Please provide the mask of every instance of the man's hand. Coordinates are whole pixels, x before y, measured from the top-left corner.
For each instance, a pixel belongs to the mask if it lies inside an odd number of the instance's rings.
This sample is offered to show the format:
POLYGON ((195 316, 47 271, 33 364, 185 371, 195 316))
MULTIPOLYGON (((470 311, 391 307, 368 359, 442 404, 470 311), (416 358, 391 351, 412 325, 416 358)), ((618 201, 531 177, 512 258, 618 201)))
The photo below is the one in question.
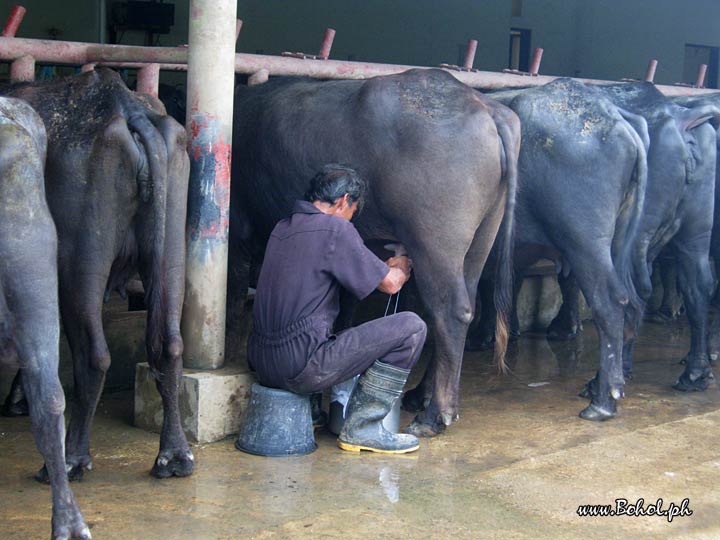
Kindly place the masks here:
POLYGON ((395 256, 388 259, 385 263, 391 268, 400 268, 409 278, 412 268, 412 260, 406 256, 402 255, 403 256, 395 256))
POLYGON ((396 256, 388 259, 386 263, 390 268, 389 272, 377 288, 381 291, 390 294, 396 294, 409 279, 412 268, 412 262, 407 256, 396 256))

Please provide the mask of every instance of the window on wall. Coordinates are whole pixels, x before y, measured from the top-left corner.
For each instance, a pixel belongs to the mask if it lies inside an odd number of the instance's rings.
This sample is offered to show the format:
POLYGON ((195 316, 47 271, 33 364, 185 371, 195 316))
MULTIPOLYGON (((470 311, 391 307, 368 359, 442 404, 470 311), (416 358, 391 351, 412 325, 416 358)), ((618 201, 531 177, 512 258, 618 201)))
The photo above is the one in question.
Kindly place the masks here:
POLYGON ((511 28, 509 48, 509 55, 508 68, 527 72, 529 70, 531 30, 527 29, 511 28))
POLYGON ((699 68, 702 63, 708 65, 704 85, 707 88, 718 88, 718 47, 690 44, 685 44, 685 50, 682 82, 692 84, 696 83, 699 68))
POLYGON ((522 17, 523 0, 511 0, 512 12, 512 16, 515 17, 522 17))

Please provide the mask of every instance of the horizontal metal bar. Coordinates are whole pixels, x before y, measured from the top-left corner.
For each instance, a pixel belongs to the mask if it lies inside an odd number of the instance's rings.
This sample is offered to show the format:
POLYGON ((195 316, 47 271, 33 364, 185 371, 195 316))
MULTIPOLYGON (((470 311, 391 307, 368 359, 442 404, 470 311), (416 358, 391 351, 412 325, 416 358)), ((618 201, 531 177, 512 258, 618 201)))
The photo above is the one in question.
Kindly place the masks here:
POLYGON ((11 61, 26 55, 32 56, 39 62, 60 64, 81 65, 94 62, 111 62, 116 61, 158 63, 187 63, 187 47, 151 47, 120 45, 111 45, 76 42, 7 37, 0 37, 0 60, 11 61))
MULTIPOLYGON (((147 47, 120 45, 101 45, 89 43, 55 41, 0 37, 0 61, 13 61, 23 56, 32 55, 38 63, 49 63, 75 65, 94 63, 116 67, 139 68, 145 63, 159 63, 162 70, 182 71, 187 69, 187 47, 147 47)), ((430 69, 416 66, 329 60, 319 60, 241 53, 235 53, 235 73, 251 75, 263 69, 268 70, 270 76, 304 76, 323 79, 365 79, 376 76, 398 73, 411 69, 430 69)), ((543 85, 559 77, 541 75, 530 77, 503 73, 480 71, 449 71, 455 78, 472 87, 485 89, 516 88, 543 85)), ((692 95, 716 92, 718 90, 656 85, 658 89, 666 95, 692 95)), ((618 82, 589 79, 574 79, 589 84, 614 84, 618 82)))

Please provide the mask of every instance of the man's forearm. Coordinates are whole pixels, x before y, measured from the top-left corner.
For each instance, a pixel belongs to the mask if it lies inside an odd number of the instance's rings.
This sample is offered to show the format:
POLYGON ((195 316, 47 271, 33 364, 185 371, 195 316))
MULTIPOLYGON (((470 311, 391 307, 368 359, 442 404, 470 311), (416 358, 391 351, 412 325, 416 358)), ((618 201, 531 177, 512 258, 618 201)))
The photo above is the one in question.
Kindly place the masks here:
POLYGON ((398 292, 407 281, 409 278, 409 274, 406 274, 401 268, 391 267, 389 272, 381 282, 377 288, 381 291, 388 294, 394 294, 398 292))

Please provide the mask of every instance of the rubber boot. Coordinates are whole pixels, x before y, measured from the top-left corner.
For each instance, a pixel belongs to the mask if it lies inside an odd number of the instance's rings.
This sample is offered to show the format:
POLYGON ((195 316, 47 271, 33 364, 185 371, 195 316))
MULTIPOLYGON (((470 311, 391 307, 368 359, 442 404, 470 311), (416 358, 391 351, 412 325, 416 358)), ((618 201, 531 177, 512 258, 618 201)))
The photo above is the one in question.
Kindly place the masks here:
POLYGON ((346 419, 338 439, 338 445, 343 450, 357 452, 364 450, 381 453, 400 454, 414 451, 419 448, 419 441, 415 436, 407 434, 395 434, 388 431, 382 425, 383 420, 401 394, 410 370, 399 368, 376 360, 373 365, 360 377, 351 395, 347 406, 346 419))

